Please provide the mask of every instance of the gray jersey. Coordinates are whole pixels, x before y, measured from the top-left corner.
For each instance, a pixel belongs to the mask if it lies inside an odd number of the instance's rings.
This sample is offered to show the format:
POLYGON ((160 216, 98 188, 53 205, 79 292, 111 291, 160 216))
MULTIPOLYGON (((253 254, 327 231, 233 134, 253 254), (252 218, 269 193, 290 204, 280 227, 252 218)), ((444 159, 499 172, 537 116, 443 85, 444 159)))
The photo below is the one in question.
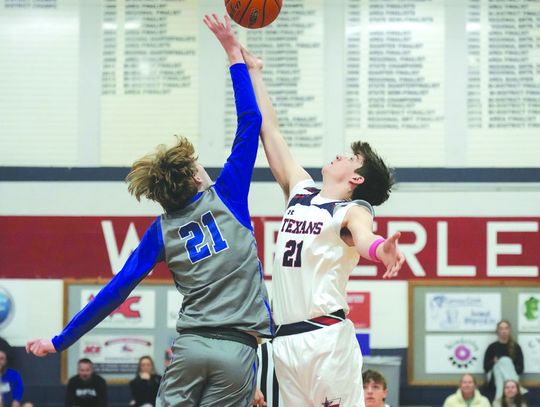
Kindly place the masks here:
POLYGON ((205 327, 224 327, 233 328, 243 331, 253 331, 263 335, 271 335, 271 318, 267 291, 262 276, 262 268, 258 259, 256 243, 252 231, 241 224, 228 207, 220 198, 214 188, 211 187, 200 195, 197 200, 178 211, 161 215, 161 227, 165 249, 166 263, 171 271, 178 290, 184 297, 177 324, 177 329, 205 327))

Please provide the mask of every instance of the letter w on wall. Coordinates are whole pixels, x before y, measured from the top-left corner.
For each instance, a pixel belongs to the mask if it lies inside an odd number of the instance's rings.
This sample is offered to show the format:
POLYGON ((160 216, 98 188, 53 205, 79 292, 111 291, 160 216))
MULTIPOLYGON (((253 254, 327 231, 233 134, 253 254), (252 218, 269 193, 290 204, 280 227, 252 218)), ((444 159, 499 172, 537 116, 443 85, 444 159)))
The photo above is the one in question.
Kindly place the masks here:
POLYGON ((114 275, 118 273, 132 252, 138 245, 140 241, 139 237, 135 228, 134 223, 130 223, 121 249, 119 250, 115 236, 112 221, 103 220, 101 224, 109 259, 112 272, 114 275))

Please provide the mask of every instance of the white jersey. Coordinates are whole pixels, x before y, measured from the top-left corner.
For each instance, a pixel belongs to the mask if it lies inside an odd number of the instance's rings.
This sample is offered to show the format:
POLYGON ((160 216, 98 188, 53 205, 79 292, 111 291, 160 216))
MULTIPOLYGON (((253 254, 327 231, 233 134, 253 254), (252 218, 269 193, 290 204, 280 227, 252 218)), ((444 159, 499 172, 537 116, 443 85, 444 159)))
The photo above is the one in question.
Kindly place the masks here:
POLYGON ((277 238, 272 281, 274 319, 277 324, 288 324, 326 315, 341 309, 347 314, 349 310, 346 298, 346 285, 350 274, 359 261, 359 255, 356 249, 345 243, 341 237, 342 222, 348 209, 355 205, 365 206, 373 215, 373 210, 370 204, 364 201, 338 201, 320 197, 312 179, 298 183, 291 191, 291 195, 277 238))

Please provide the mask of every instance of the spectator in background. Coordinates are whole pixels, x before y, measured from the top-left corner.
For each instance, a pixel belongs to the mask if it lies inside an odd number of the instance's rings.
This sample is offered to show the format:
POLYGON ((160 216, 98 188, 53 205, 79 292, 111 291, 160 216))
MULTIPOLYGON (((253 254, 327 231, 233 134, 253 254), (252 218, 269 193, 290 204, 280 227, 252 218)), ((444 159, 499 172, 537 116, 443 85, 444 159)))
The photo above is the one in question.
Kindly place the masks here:
POLYGON ((11 346, 4 338, 0 337, 0 351, 4 352, 6 356, 7 360, 7 367, 11 367, 13 363, 13 349, 11 346))
POLYGON ((490 407, 490 403, 488 399, 480 394, 476 387, 477 383, 475 377, 470 374, 464 374, 461 379, 459 387, 455 393, 447 397, 442 407, 490 407))
POLYGON ((385 377, 378 371, 368 369, 362 373, 365 407, 390 407, 385 402, 388 392, 387 383, 385 377))
POLYGON ((107 386, 105 380, 100 376, 94 373, 93 363, 88 359, 84 358, 79 360, 78 365, 77 375, 70 378, 67 385, 65 401, 65 407, 107 407, 107 386))
POLYGON ((24 390, 23 382, 19 373, 15 370, 7 367, 8 358, 4 350, 0 350, 0 387, 1 399, 3 407, 20 407, 24 390))
POLYGON ((518 382, 509 378, 504 384, 503 394, 501 398, 498 399, 493 402, 493 407, 527 407, 527 403, 524 400, 520 390, 520 386, 518 382))
POLYGON ((511 332, 511 324, 506 320, 501 320, 497 325, 496 331, 497 337, 497 341, 490 344, 486 350, 484 357, 484 369, 487 381, 486 392, 491 399, 499 399, 502 395, 505 381, 511 379, 519 383, 519 375, 524 371, 524 363, 523 354, 520 345, 514 341, 511 332))
POLYGON ((129 383, 132 396, 132 400, 130 404, 139 407, 153 407, 156 403, 156 399, 161 379, 160 375, 156 374, 154 362, 150 356, 143 356, 139 359, 137 373, 135 378, 129 383))

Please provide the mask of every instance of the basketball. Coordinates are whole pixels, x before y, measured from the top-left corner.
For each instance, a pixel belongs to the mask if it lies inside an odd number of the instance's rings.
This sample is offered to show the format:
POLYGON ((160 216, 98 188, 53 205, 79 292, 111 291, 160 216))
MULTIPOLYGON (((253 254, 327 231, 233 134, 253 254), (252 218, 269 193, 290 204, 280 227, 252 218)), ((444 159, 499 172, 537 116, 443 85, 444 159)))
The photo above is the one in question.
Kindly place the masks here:
POLYGON ((246 28, 255 29, 264 27, 270 24, 276 19, 280 12, 282 5, 282 0, 225 0, 225 5, 228 13, 233 21, 246 28))

